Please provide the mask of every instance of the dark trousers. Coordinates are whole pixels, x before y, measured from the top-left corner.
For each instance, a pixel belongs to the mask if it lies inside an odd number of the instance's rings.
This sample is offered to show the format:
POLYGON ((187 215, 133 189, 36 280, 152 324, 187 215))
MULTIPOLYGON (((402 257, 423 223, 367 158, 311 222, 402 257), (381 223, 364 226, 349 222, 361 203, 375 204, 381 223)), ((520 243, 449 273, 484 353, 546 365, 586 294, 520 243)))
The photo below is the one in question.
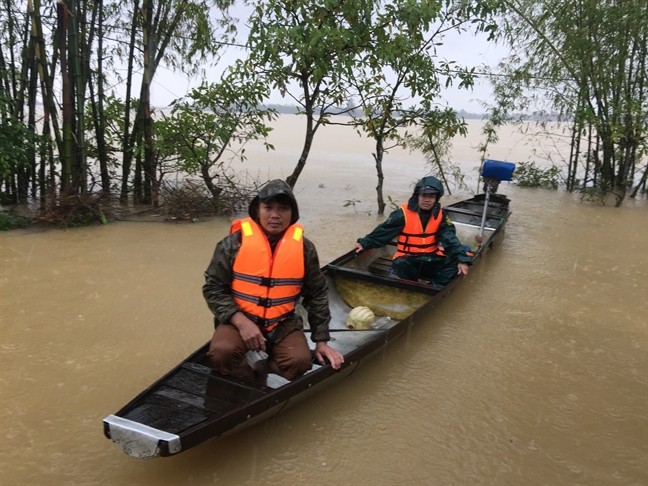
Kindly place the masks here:
MULTIPOLYGON (((237 374, 243 376, 249 373, 251 378, 254 376, 253 371, 247 363, 245 355, 248 351, 236 327, 228 323, 224 323, 216 327, 211 341, 208 356, 217 370, 226 375, 236 369, 237 374)), ((311 357, 311 352, 304 332, 300 330, 294 330, 277 342, 273 344, 270 350, 268 359, 275 362, 282 376, 288 380, 293 380, 311 369, 312 364, 311 357)))
POLYGON ((399 278, 416 281, 420 279, 429 281, 434 285, 442 287, 448 284, 458 272, 458 260, 443 256, 432 255, 423 257, 409 256, 404 256, 394 259, 392 265, 393 270, 399 278))

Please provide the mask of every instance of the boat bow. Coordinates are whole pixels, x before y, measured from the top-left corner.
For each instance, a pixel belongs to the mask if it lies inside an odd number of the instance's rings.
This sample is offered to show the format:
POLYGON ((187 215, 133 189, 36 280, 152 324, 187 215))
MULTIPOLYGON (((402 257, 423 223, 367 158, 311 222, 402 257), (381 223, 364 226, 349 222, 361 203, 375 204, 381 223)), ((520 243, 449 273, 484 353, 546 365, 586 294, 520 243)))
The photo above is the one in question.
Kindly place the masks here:
POLYGON ((170 433, 127 419, 111 414, 104 419, 105 434, 110 438, 125 452, 131 456, 142 459, 151 459, 160 456, 162 440, 171 454, 178 453, 181 449, 181 441, 178 435, 170 433))

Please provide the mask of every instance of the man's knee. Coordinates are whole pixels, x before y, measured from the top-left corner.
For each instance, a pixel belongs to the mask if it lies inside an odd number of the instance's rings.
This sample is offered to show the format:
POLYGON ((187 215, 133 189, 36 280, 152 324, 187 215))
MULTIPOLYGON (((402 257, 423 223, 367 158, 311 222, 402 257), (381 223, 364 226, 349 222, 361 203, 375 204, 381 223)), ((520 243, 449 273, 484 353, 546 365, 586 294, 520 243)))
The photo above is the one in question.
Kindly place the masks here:
POLYGON ((223 341, 212 341, 208 352, 208 356, 214 365, 219 368, 223 365, 227 366, 231 361, 234 354, 234 347, 230 344, 223 341))
POLYGON ((275 346, 273 358, 282 376, 289 380, 293 380, 307 372, 312 367, 311 354, 305 335, 300 331, 293 331, 275 346))
POLYGON ((443 263, 443 264, 434 275, 431 282, 435 285, 443 287, 447 285, 454 277, 457 273, 457 267, 458 261, 453 259, 447 258, 443 263))
POLYGON ((291 381, 301 376, 311 369, 312 365, 310 349, 308 352, 296 352, 284 357, 281 361, 276 363, 283 377, 288 380, 291 381))
POLYGON ((409 261, 407 257, 400 257, 393 260, 392 265, 392 270, 400 279, 415 280, 418 278, 418 273, 415 266, 409 261))
POLYGON ((215 368, 224 374, 228 374, 234 366, 240 365, 245 358, 245 348, 241 346, 242 342, 239 336, 234 336, 232 332, 228 332, 225 328, 217 329, 211 341, 209 350, 207 355, 215 368))

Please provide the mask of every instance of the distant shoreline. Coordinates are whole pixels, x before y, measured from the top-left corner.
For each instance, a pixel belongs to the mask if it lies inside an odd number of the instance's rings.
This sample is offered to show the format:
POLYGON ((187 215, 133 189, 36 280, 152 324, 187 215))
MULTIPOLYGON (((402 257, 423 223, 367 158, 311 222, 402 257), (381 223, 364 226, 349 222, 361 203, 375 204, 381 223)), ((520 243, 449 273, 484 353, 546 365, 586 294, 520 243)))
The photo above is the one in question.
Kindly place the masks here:
MULTIPOLYGON (((262 105, 263 108, 270 108, 276 110, 277 113, 282 114, 299 114, 299 109, 296 105, 278 104, 268 104, 266 105, 262 105)), ((486 120, 490 118, 487 113, 476 113, 468 112, 462 109, 457 111, 457 115, 459 119, 474 120, 486 120)), ((539 116, 536 114, 523 114, 525 121, 558 121, 557 115, 539 116)), ((171 109, 170 105, 165 107, 155 107, 153 108, 163 111, 167 111, 171 109)), ((345 113, 339 113, 339 116, 350 116, 345 113)), ((356 109, 359 117, 360 110, 356 109)), ((332 114, 335 114, 332 109, 332 114)))
MULTIPOLYGON (((277 111, 277 113, 284 114, 298 114, 298 107, 294 105, 276 104, 268 104, 266 105, 261 105, 265 108, 271 108, 277 111)), ((485 120, 490 119, 486 113, 476 113, 468 112, 462 109, 457 111, 458 118, 462 118, 468 120, 485 120)), ((524 114, 525 121, 558 121, 557 115, 539 116, 536 114, 524 114)), ((172 106, 153 106, 153 110, 166 111, 170 111, 172 106)), ((42 102, 38 101, 35 104, 42 107, 42 102)), ((348 116, 348 115, 340 113, 341 116, 348 116)))
MULTIPOLYGON (((262 105, 267 108, 271 108, 282 114, 298 114, 298 107, 293 105, 275 104, 262 105)), ((490 118, 487 113, 476 113, 468 112, 462 109, 457 111, 458 118, 462 118, 468 120, 486 120, 490 118)), ((558 121, 558 117, 555 115, 539 116, 536 114, 523 114, 525 121, 558 121)), ((342 116, 346 116, 345 114, 341 114, 342 116)))

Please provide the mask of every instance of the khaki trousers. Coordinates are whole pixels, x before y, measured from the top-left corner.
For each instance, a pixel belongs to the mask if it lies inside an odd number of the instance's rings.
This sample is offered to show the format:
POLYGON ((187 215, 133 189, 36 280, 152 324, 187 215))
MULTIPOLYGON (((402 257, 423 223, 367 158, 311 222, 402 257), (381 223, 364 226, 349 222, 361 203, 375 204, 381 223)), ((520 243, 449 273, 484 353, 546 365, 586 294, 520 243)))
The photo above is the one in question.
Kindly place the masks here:
MULTIPOLYGON (((226 375, 236 370, 236 374, 245 378, 249 376, 254 379, 254 372, 247 363, 245 356, 248 351, 236 327, 229 323, 224 323, 217 326, 213 335, 207 355, 217 370, 226 375)), ((289 333, 278 342, 271 346, 268 361, 273 361, 277 366, 282 377, 288 380, 293 380, 307 372, 312 367, 311 354, 304 332, 298 329, 289 333)))

